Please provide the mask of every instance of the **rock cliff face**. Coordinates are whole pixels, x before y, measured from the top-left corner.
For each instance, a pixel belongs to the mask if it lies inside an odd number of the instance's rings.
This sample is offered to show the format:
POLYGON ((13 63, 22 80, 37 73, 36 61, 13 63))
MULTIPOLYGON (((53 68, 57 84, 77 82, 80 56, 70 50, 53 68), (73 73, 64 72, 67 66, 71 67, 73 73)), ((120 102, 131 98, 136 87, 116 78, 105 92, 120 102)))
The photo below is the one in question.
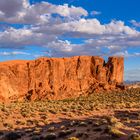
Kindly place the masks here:
POLYGON ((100 57, 88 56, 77 56, 69 58, 46 58, 46 57, 31 61, 18 61, 0 62, 0 100, 13 100, 17 99, 19 100, 25 98, 29 100, 42 99, 46 98, 51 99, 61 99, 70 97, 74 97, 87 93, 90 91, 108 90, 116 88, 117 84, 123 83, 124 65, 124 59, 121 57, 110 57, 107 63, 105 63, 104 59, 100 57))

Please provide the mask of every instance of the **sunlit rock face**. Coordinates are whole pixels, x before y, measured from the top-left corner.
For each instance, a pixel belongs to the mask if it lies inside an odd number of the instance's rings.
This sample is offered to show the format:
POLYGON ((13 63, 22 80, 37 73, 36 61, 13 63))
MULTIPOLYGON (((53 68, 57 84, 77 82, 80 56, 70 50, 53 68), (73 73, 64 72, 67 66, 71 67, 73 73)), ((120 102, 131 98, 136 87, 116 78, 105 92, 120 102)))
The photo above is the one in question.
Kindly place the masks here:
POLYGON ((5 100, 25 100, 23 99, 31 100, 46 99, 44 98, 51 99, 56 99, 73 98, 78 96, 82 94, 86 94, 90 91, 111 90, 116 88, 118 84, 123 83, 124 69, 124 59, 121 57, 109 57, 108 61, 106 64, 103 58, 95 56, 73 56, 75 57, 63 58, 49 58, 45 57, 30 61, 16 61, 0 62, 0 99, 4 101, 5 100))

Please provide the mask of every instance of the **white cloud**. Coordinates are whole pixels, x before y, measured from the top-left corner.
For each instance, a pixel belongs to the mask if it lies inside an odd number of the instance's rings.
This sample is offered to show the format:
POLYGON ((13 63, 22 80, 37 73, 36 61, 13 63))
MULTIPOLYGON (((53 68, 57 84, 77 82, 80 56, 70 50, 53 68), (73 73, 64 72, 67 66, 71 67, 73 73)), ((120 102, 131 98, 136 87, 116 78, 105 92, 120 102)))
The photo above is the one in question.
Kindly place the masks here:
POLYGON ((64 40, 57 40, 59 41, 54 41, 47 44, 47 46, 51 48, 56 48, 54 49, 58 50, 56 49, 61 50, 64 52, 68 52, 72 50, 71 45, 71 44, 68 40, 62 41, 64 40))
POLYGON ((25 0, 12 0, 12 3, 11 0, 0 0, 0 10, 3 14, 4 12, 4 15, 8 18, 10 18, 12 16, 16 16, 16 14, 22 10, 23 10, 24 6, 25 0))
POLYGON ((88 15, 87 11, 80 7, 77 7, 73 6, 69 7, 68 4, 60 5, 58 5, 58 6, 50 4, 46 2, 43 3, 45 8, 48 8, 49 13, 53 14, 52 13, 60 14, 61 16, 68 17, 79 17, 83 15, 83 16, 87 16, 88 15))
POLYGON ((139 52, 137 52, 133 54, 136 56, 140 56, 140 53, 139 52))
POLYGON ((134 21, 136 20, 132 20, 129 22, 133 24, 133 26, 138 27, 140 27, 140 22, 134 21))
POLYGON ((81 18, 83 19, 72 21, 71 21, 64 23, 58 23, 51 25, 41 25, 18 29, 10 28, 4 31, 5 32, 0 32, 0 47, 3 48, 21 48, 25 46, 32 46, 34 45, 51 49, 51 54, 54 56, 60 56, 81 55, 107 55, 118 54, 127 50, 128 47, 132 48, 134 47, 138 47, 140 46, 140 42, 139 37, 140 37, 140 33, 136 30, 124 25, 125 24, 121 21, 111 21, 110 23, 106 24, 102 24, 96 19, 86 19, 88 20, 81 18), (79 38, 84 37, 88 39, 84 42, 80 44, 75 44, 65 39, 60 39, 58 38, 63 38, 63 36, 77 38, 79 38))
POLYGON ((56 37, 52 35, 48 35, 40 33, 33 33, 32 30, 24 28, 20 29, 16 29, 11 27, 11 28, 8 29, 3 32, 0 32, 0 48, 12 48, 10 49, 20 48, 31 45, 42 46, 46 44, 46 42, 54 40, 56 37))
POLYGON ((87 33, 88 34, 104 35, 102 34, 110 35, 120 35, 124 34, 129 35, 136 35, 140 33, 134 29, 130 28, 130 27, 125 25, 123 21, 112 21, 108 24, 106 24, 102 25, 99 20, 95 19, 96 18, 92 19, 87 19, 81 18, 83 19, 67 22, 65 23, 61 23, 53 26, 52 29, 56 30, 60 30, 64 32, 64 33, 69 32, 73 32, 75 34, 77 32, 81 33, 81 36, 83 32, 84 33, 86 37, 87 33))
POLYGON ((23 52, 19 51, 14 51, 12 52, 0 52, 0 56, 4 56, 15 55, 30 55, 30 53, 23 52))
MULTIPOLYGON (((99 20, 95 18, 90 19, 87 17, 83 17, 88 15, 87 11, 81 7, 69 6, 68 4, 60 5, 56 5, 46 2, 42 2, 34 4, 33 5, 29 4, 28 0, 13 0, 13 3, 9 2, 12 0, 0 0, 0 21, 4 21, 10 23, 22 23, 31 24, 18 29, 11 27, 9 28, 7 27, 0 31, 0 48, 7 48, 16 49, 18 48, 23 49, 27 46, 37 46, 49 48, 51 51, 50 55, 57 56, 85 55, 113 55, 134 56, 139 56, 139 53, 131 55, 127 52, 127 48, 140 47, 140 32, 132 27, 128 26, 122 21, 115 21, 113 20, 109 23, 105 24, 101 24, 99 20), (77 44, 72 41, 70 42, 67 38, 77 39, 81 39, 83 41, 81 44, 77 44)), ((100 14, 100 12, 96 11, 91 12, 95 15, 100 14)))
MULTIPOLYGON (((42 56, 46 55, 46 54, 42 52, 43 53, 31 53, 23 51, 9 51, 11 52, 7 51, 2 51, 1 53, 0 51, 0 56, 7 57, 11 56, 10 57, 12 56, 13 59, 17 57, 15 56, 21 56, 21 55, 28 58, 28 56, 36 58, 38 57, 42 57, 42 56)), ((48 56, 48 55, 47 54, 47 56, 48 56)))
POLYGON ((131 57, 140 57, 140 53, 130 53, 126 50, 123 51, 119 50, 121 51, 117 51, 113 53, 110 53, 110 55, 115 56, 122 56, 126 58, 131 57))
POLYGON ((102 13, 99 11, 92 11, 90 14, 94 16, 99 15, 102 13))
POLYGON ((124 52, 119 51, 121 52, 116 52, 113 54, 111 55, 116 56, 117 56, 130 57, 131 55, 131 53, 130 55, 126 49, 124 52))
POLYGON ((115 45, 111 45, 106 47, 108 48, 110 53, 112 54, 115 53, 116 55, 120 55, 125 54, 121 52, 122 48, 123 47, 115 45))
POLYGON ((0 12, 0 17, 4 17, 5 14, 1 11, 0 12))
POLYGON ((78 18, 82 16, 87 16, 88 14, 88 12, 84 9, 82 7, 68 6, 67 4, 61 5, 56 5, 46 2, 41 2, 36 4, 30 5, 28 1, 29 0, 12 0, 12 3, 11 0, 0 0, 0 21, 2 21, 12 23, 16 23, 35 24, 47 22, 50 17, 51 14, 57 14, 64 17, 73 18, 78 18))
POLYGON ((119 34, 117 33, 121 34, 134 35, 139 33, 139 32, 133 29, 128 26, 125 25, 123 21, 112 21, 111 23, 105 26, 106 28, 106 30, 109 34, 109 31, 112 35, 112 33, 119 34))

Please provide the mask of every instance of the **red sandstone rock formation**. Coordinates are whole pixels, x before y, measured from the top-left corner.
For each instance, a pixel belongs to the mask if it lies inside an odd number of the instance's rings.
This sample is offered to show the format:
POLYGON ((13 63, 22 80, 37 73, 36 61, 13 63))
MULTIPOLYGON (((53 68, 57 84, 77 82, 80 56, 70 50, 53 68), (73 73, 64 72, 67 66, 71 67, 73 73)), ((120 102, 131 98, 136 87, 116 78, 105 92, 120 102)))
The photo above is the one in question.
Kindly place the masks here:
POLYGON ((88 56, 77 56, 69 58, 46 58, 46 57, 31 61, 12 61, 0 63, 0 99, 4 100, 15 99, 22 99, 25 97, 30 100, 49 98, 50 99, 59 99, 71 97, 75 97, 88 92, 90 90, 107 90, 116 88, 116 85, 123 82, 124 64, 124 59, 121 57, 110 57, 107 63, 105 63, 104 59, 100 57, 88 56))

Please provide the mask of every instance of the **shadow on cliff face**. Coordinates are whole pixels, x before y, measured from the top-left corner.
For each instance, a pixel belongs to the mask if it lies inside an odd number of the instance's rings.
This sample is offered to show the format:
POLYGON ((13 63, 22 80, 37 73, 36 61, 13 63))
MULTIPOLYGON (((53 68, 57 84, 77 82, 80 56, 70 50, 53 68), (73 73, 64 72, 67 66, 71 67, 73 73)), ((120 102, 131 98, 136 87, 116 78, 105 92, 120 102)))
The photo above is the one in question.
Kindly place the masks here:
POLYGON ((122 111, 118 110, 120 111, 115 111, 113 115, 104 116, 97 116, 91 117, 84 119, 80 118, 75 120, 71 119, 60 118, 60 122, 51 122, 50 124, 42 126, 38 125, 34 127, 28 127, 20 129, 10 130, 5 130, 7 131, 1 130, 0 133, 0 140, 15 140, 19 139, 40 140, 86 140, 84 139, 91 140, 110 140, 114 139, 123 140, 127 140, 134 137, 139 137, 140 139, 140 135, 135 133, 140 133, 140 126, 139 128, 140 122, 140 111, 129 111, 131 110, 122 111))

